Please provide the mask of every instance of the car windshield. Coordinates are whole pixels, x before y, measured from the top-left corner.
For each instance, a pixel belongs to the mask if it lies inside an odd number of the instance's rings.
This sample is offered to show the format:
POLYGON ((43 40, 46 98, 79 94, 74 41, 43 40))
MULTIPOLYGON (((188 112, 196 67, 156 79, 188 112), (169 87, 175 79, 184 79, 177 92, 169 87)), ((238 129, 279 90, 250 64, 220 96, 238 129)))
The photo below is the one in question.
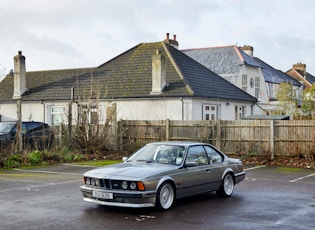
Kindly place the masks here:
POLYGON ((185 148, 184 146, 173 145, 163 144, 151 144, 145 146, 132 155, 127 161, 129 162, 132 161, 142 161, 148 163, 159 163, 163 164, 180 165, 182 162, 184 156, 185 148))
POLYGON ((16 124, 12 123, 1 122, 0 125, 0 134, 5 134, 10 132, 15 125, 16 124))

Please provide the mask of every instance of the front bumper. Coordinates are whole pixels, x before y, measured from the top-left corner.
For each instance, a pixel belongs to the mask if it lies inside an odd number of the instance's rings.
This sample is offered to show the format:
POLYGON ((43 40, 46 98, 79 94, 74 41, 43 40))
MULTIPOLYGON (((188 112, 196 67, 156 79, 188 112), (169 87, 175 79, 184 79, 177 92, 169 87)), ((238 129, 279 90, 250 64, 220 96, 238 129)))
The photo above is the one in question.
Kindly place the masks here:
POLYGON ((136 208, 149 207, 153 207, 155 206, 156 198, 156 194, 157 192, 155 190, 151 191, 128 191, 106 190, 102 189, 87 187, 89 186, 81 185, 80 189, 83 195, 83 200, 89 202, 107 206, 128 207, 136 208), (108 199, 98 198, 93 196, 93 190, 96 191, 100 192, 113 193, 113 199, 108 199))

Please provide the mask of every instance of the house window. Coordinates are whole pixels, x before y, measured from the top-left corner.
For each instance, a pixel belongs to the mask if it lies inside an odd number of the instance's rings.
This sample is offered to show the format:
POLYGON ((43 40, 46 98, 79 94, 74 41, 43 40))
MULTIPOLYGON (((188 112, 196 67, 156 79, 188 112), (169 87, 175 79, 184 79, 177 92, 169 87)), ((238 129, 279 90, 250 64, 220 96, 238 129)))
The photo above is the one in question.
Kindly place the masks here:
POLYGON ((63 106, 51 106, 51 117, 52 125, 59 125, 64 123, 65 119, 65 107, 63 106))
POLYGON ((269 83, 266 83, 266 92, 269 99, 271 98, 271 88, 270 90, 271 87, 269 83))
POLYGON ((203 120, 217 120, 218 118, 218 106, 216 105, 203 105, 203 120))
POLYGON ((255 96, 258 100, 259 97, 260 85, 260 78, 259 77, 255 77, 255 96))
POLYGON ((241 120, 244 116, 245 107, 243 106, 235 106, 235 120, 241 120))
POLYGON ((81 105, 81 109, 80 117, 81 122, 85 122, 89 124, 98 124, 99 121, 98 116, 98 107, 95 105, 89 106, 91 105, 81 105))
POLYGON ((244 75, 243 73, 242 78, 242 87, 243 91, 245 91, 246 93, 247 89, 247 83, 248 85, 247 80, 247 75, 244 75))

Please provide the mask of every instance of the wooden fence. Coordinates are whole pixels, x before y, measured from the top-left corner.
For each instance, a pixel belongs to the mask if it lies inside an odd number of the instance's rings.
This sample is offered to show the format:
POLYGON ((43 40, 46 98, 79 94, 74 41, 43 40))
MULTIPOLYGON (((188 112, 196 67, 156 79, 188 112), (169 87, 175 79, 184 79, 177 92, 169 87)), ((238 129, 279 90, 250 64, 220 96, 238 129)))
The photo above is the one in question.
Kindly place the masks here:
POLYGON ((315 120, 262 120, 218 121, 173 121, 169 120, 161 121, 145 121, 123 120, 118 122, 117 129, 117 148, 121 150, 133 150, 147 143, 155 141, 169 141, 173 140, 186 141, 196 141, 210 143, 214 145, 228 154, 241 156, 245 155, 250 156, 254 156, 259 155, 268 156, 272 159, 275 157, 287 157, 298 156, 307 157, 313 159, 315 152, 315 120))

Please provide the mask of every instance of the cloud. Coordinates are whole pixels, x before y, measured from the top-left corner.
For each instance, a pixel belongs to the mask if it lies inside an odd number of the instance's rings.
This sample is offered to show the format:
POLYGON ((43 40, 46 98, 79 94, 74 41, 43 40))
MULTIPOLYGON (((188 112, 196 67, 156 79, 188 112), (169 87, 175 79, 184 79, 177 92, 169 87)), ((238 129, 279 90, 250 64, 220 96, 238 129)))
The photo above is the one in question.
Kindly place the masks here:
POLYGON ((177 35, 180 49, 216 46, 221 45, 253 45, 255 55, 276 68, 286 70, 299 60, 307 62, 307 70, 315 75, 314 39, 315 32, 312 28, 315 23, 315 1, 302 0, 297 2, 292 0, 227 0, 223 1, 211 0, 161 0, 157 1, 137 0, 130 1, 120 0, 111 1, 107 0, 95 0, 91 1, 81 0, 31 0, 25 1, 13 0, 0 2, 1 37, 0 52, 0 63, 8 69, 13 68, 13 57, 20 49, 26 57, 27 70, 34 70, 71 68, 97 66, 142 42, 154 42, 164 40, 166 32, 177 35))

